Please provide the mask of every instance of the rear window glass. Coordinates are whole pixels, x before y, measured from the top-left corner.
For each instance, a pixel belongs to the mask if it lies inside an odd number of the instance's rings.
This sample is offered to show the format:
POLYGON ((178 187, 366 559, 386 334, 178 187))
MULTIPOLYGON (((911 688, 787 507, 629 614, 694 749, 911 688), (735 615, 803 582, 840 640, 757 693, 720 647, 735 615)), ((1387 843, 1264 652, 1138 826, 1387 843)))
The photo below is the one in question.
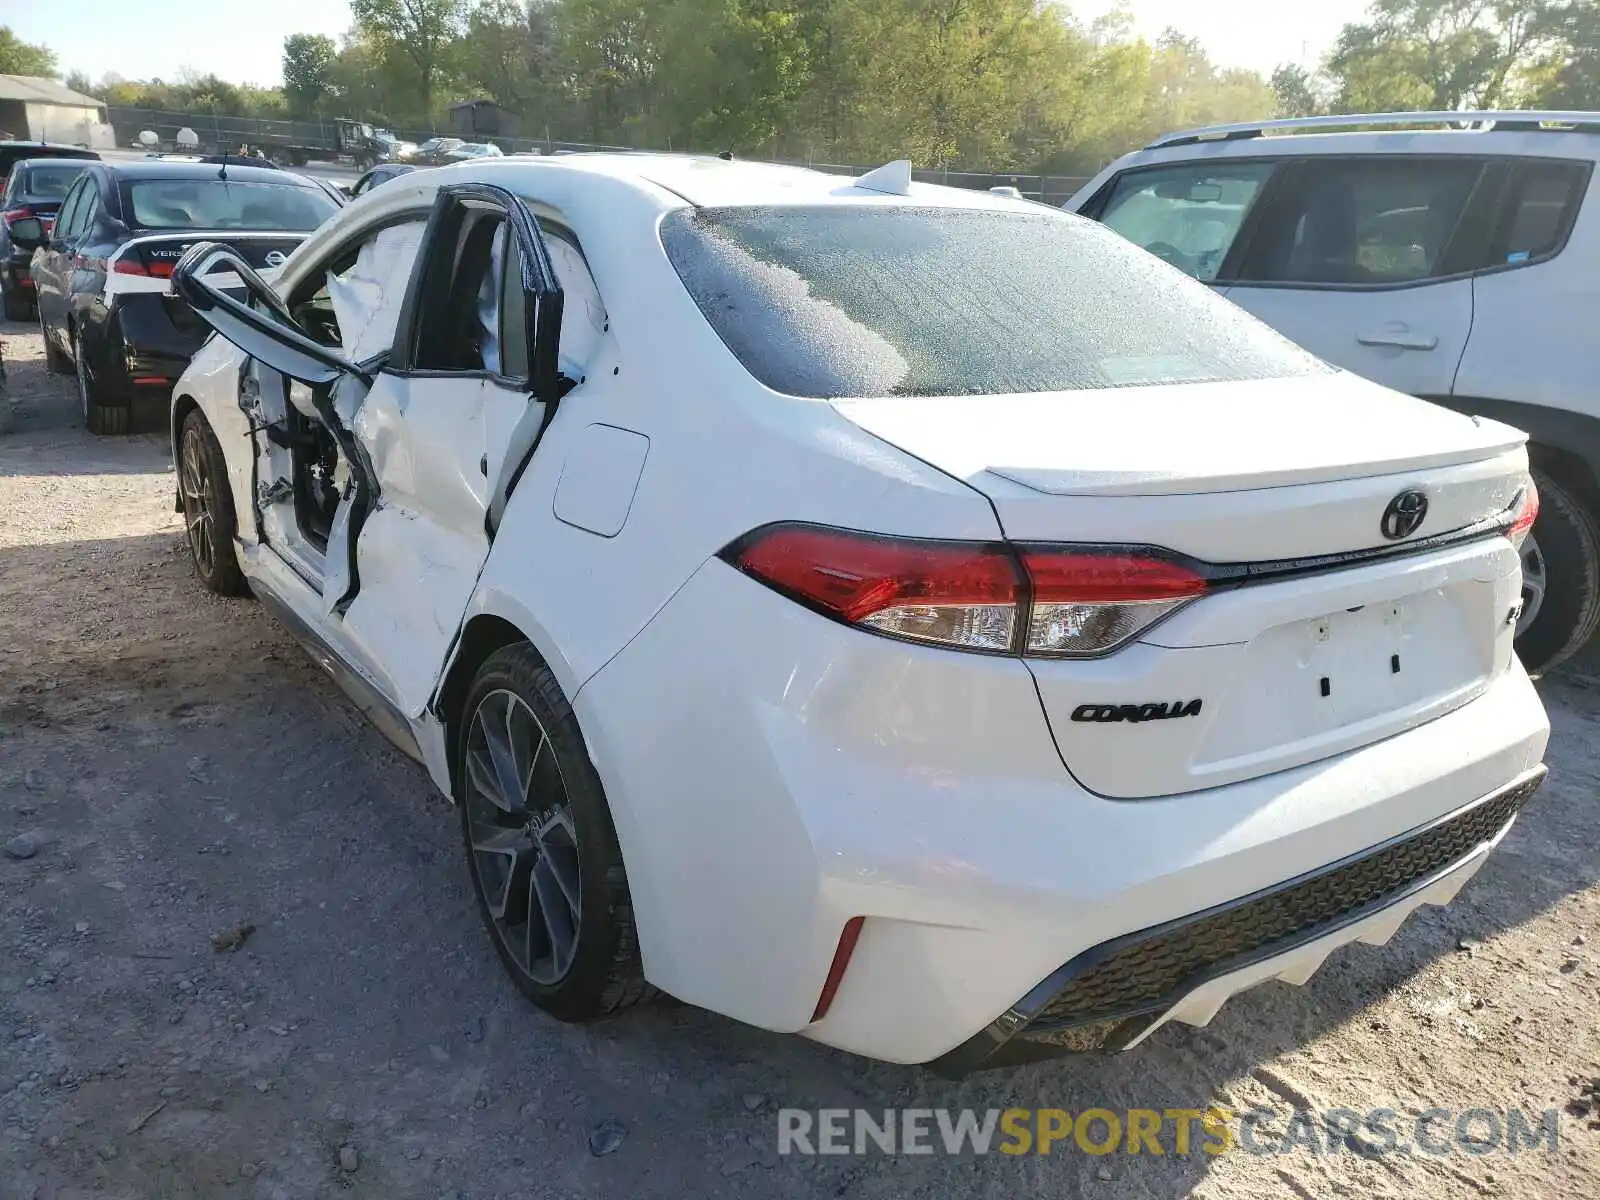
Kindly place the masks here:
POLYGON ((1587 165, 1579 163, 1553 162, 1527 165, 1520 178, 1509 218, 1492 261, 1515 264, 1548 255, 1557 250, 1588 178, 1587 165))
POLYGON ((17 195, 40 200, 60 200, 85 168, 85 164, 68 160, 59 165, 33 166, 23 168, 17 183, 17 195))
POLYGON ((136 226, 154 229, 216 229, 310 231, 338 210, 333 201, 317 189, 293 185, 184 178, 135 181, 128 185, 128 201, 136 226))
POLYGON ((749 372, 773 391, 808 397, 1017 393, 1282 377, 1326 371, 1327 367, 1250 316, 1095 223, 1060 214, 863 205, 675 210, 660 229, 666 252, 702 313, 749 372))

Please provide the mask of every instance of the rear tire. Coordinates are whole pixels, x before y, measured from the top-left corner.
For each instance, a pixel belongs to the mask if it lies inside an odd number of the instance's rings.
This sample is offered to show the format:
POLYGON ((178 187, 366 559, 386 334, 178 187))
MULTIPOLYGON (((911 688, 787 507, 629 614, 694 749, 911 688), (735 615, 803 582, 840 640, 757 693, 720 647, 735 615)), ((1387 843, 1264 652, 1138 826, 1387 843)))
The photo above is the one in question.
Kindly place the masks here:
POLYGON ((3 299, 3 312, 6 320, 16 322, 31 320, 34 314, 32 301, 18 294, 14 284, 10 287, 0 287, 0 299, 3 299))
POLYGON ((131 426, 131 409, 128 405, 107 402, 102 390, 91 378, 80 339, 74 338, 72 364, 77 377, 81 409, 86 427, 91 433, 102 436, 115 436, 128 434, 131 426))
POLYGON ((1526 582, 1542 569, 1544 586, 1541 593, 1525 585, 1524 604, 1538 606, 1519 632, 1515 647, 1528 672, 1538 674, 1552 669, 1576 654, 1591 640, 1600 621, 1600 533, 1579 492, 1536 468, 1532 473, 1540 495, 1540 512, 1522 554, 1526 582))
POLYGON ((57 374, 72 374, 75 368, 71 357, 63 354, 56 348, 44 323, 42 314, 38 314, 37 304, 34 309, 39 317, 40 330, 43 341, 45 366, 51 372, 57 374))
POLYGON ((180 501, 191 558, 202 584, 218 595, 239 596, 250 594, 240 567, 235 550, 236 517, 226 464, 222 449, 202 412, 197 408, 186 416, 180 432, 177 468, 180 501))
POLYGON ((627 880, 608 803, 571 708, 550 669, 525 642, 498 650, 479 669, 463 706, 457 738, 456 788, 469 869, 482 917, 502 963, 523 995, 560 1020, 575 1022, 605 1017, 655 995, 644 979, 627 880))

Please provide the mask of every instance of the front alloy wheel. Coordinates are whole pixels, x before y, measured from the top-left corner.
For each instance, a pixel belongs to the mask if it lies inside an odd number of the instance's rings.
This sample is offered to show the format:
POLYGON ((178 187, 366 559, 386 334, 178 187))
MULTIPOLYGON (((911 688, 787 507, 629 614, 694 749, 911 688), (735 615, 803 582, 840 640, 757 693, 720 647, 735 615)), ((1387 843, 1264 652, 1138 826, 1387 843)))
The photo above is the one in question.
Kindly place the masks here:
POLYGON ((235 514, 223 453, 203 414, 197 408, 187 415, 181 428, 178 456, 178 487, 186 538, 197 575, 207 589, 222 595, 243 595, 249 593, 234 550, 235 514))

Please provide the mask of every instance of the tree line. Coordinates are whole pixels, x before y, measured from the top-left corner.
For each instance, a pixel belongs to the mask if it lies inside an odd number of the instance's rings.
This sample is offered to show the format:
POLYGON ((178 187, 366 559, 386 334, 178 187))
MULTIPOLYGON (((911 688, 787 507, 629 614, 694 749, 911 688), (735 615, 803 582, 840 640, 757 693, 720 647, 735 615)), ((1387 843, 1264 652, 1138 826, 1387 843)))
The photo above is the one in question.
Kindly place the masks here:
MULTIPOLYGON (((1375 0, 1361 21, 1346 26, 1325 59, 1315 67, 1286 64, 1270 75, 1214 64, 1198 40, 1170 30, 1151 42, 1139 37, 1126 10, 1087 24, 1051 0, 351 0, 353 27, 342 39, 295 33, 283 44, 283 87, 265 90, 201 75, 172 82, 68 77, 69 85, 115 104, 250 116, 356 116, 400 128, 440 128, 452 100, 487 96, 520 116, 523 136, 641 147, 703 150, 838 163, 867 163, 909 155, 917 164, 1080 175, 1170 129, 1270 116, 1473 107, 1600 108, 1600 0, 1375 0)), ((55 57, 0 30, 0 71, 21 56, 42 74, 54 74, 55 57)))

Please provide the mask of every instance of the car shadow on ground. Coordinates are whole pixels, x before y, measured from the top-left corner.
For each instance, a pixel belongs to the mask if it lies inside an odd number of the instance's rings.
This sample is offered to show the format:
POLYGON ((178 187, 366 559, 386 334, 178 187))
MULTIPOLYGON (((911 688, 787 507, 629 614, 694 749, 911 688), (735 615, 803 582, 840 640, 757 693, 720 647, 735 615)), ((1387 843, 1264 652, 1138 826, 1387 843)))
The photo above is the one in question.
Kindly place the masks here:
MULTIPOLYGON (((1493 956, 1495 936, 1539 918, 1600 879, 1591 766, 1600 754, 1600 724, 1566 701, 1582 686, 1553 681, 1552 778, 1487 866, 1447 910, 1421 909, 1388 946, 1339 951, 1303 989, 1272 983, 1233 1000, 1206 1030, 1170 1026, 1130 1055, 1068 1059, 949 1083, 920 1068, 874 1063, 667 1001, 591 1027, 561 1026, 525 1003, 501 974, 470 897, 455 816, 417 766, 383 741, 254 602, 213 598, 196 584, 176 533, 0 548, 0 819, 38 831, 44 847, 26 862, 0 862, 0 1009, 16 1071, 43 1080, 6 1117, 29 1137, 0 1141, 0 1177, 140 1188, 164 1180, 217 1196, 258 1177, 296 1196, 340 1182, 360 1195, 437 1195, 444 1185, 523 1195, 532 1163, 553 1194, 628 1186, 633 1196, 904 1195, 906 1180, 943 1195, 1026 1188, 1030 1194, 1178 1195, 1214 1166, 1203 1154, 1114 1162, 1075 1155, 1050 1159, 774 1159, 774 1108, 1194 1108, 1224 1102, 1262 1065, 1364 1017, 1368 1005, 1405 991, 1424 967, 1469 948, 1493 956), (628 1131, 616 1157, 591 1155, 587 1137, 604 1120, 628 1131), (347 1140, 361 1143, 360 1178, 342 1176, 335 1151, 347 1140), (237 952, 217 953, 213 937, 253 929, 237 952), (147 1133, 131 1119, 166 1100, 147 1133)), ((1363 1099, 1280 1084, 1279 1095, 1335 1104, 1363 1099)), ((1389 1069, 1429 1077, 1403 1037, 1389 1069)))
MULTIPOLYGON (((37 323, 0 321, 0 335, 8 397, 0 400, 0 435, 61 433, 85 428, 74 377, 53 372, 46 367, 37 323)), ((132 407, 131 436, 96 438, 95 443, 106 448, 105 455, 96 456, 116 461, 121 453, 118 447, 143 441, 139 435, 167 435, 170 398, 163 393, 140 396, 132 407)), ((85 461, 85 473, 99 466, 85 461)))

